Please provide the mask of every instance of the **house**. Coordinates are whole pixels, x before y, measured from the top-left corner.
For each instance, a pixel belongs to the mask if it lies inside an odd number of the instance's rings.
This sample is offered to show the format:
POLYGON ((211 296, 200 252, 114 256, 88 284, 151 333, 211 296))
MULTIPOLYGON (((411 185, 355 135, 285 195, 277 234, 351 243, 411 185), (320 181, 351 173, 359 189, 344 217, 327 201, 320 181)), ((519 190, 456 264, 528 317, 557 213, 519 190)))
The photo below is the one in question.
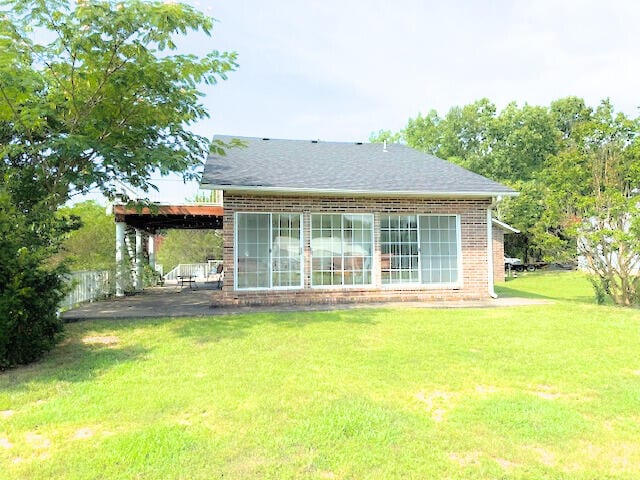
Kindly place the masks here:
POLYGON ((501 197, 518 195, 509 188, 451 163, 400 144, 376 144, 218 136, 214 139, 229 142, 236 137, 244 147, 229 149, 225 155, 211 155, 206 162, 201 188, 223 190, 223 259, 226 266, 225 281, 220 300, 222 304, 293 304, 399 300, 417 301, 479 299, 493 296, 494 271, 503 275, 502 235, 494 233, 490 210, 501 197))

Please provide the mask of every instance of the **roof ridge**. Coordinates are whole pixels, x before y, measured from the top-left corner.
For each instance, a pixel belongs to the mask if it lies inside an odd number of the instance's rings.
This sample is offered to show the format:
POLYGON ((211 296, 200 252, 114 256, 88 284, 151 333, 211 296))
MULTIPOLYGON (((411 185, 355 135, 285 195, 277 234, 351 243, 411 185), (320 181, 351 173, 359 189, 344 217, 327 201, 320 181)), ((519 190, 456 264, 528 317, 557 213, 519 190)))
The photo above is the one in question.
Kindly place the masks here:
MULTIPOLYGON (((263 137, 232 135, 222 134, 215 134, 213 139, 222 137, 243 140, 241 139, 261 141, 273 141, 296 142, 309 143, 336 144, 359 145, 383 145, 383 142, 357 141, 344 141, 332 140, 310 139, 291 139, 285 138, 263 137)), ((399 142, 387 143, 387 146, 394 145, 412 148, 407 145, 399 142)))
POLYGON ((226 141, 234 138, 244 142, 247 148, 230 148, 223 157, 212 153, 207 160, 202 183, 209 188, 225 186, 229 187, 265 189, 283 191, 289 188, 291 192, 313 191, 339 192, 411 192, 429 194, 457 193, 462 194, 510 195, 515 193, 512 189, 446 160, 399 143, 386 145, 368 142, 339 142, 312 140, 280 139, 265 137, 250 137, 227 135, 216 135, 214 139, 226 141))

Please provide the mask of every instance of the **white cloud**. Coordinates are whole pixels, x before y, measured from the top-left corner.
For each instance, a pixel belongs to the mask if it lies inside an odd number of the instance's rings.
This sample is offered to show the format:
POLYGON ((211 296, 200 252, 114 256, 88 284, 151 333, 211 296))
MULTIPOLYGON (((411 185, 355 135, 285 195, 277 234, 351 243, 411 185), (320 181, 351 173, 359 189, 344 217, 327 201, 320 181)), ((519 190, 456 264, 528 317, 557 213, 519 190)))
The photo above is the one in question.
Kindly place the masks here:
MULTIPOLYGON (((291 128, 289 136, 315 137, 314 131, 326 137, 345 139, 347 133, 363 138, 378 128, 400 128, 409 117, 432 108, 442 110, 486 96, 501 106, 511 101, 547 104, 553 99, 567 95, 580 95, 592 104, 609 95, 617 107, 633 115, 638 102, 634 84, 640 72, 640 63, 636 62, 640 37, 635 24, 640 7, 632 2, 490 2, 387 2, 325 1, 318 2, 257 2, 221 2, 219 16, 225 20, 225 45, 231 45, 236 37, 241 60, 240 77, 246 72, 247 78, 270 71, 297 78, 298 82, 283 89, 276 84, 254 84, 252 88, 272 97, 270 104, 281 102, 282 109, 272 108, 267 112, 256 112, 257 104, 235 105, 238 110, 247 110, 245 118, 259 116, 265 128, 277 124, 291 128), (341 110, 340 91, 353 93, 352 111, 341 110), (345 120, 361 122, 357 125, 345 125, 345 120), (290 97, 298 99, 292 106, 290 97)), ((227 92, 241 101, 232 75, 227 92)), ((220 127, 224 128, 226 112, 220 111, 220 127)))

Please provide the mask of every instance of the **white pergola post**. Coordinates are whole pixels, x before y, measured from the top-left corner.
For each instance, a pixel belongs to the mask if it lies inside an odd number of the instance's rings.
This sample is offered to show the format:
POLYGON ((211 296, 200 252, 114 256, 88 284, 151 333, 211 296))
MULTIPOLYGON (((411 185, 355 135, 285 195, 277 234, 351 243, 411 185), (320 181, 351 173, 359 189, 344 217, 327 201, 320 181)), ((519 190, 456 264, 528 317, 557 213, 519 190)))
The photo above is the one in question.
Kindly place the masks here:
POLYGON ((154 234, 149 234, 148 239, 148 251, 149 263, 153 271, 157 270, 156 269, 156 262, 155 241, 156 235, 154 234))
POLYGON ((118 298, 124 296, 125 283, 124 266, 125 236, 126 226, 126 222, 116 222, 116 264, 115 293, 118 298))
POLYGON ((135 231, 136 238, 135 247, 135 291, 142 291, 143 287, 143 230, 136 228, 135 231))

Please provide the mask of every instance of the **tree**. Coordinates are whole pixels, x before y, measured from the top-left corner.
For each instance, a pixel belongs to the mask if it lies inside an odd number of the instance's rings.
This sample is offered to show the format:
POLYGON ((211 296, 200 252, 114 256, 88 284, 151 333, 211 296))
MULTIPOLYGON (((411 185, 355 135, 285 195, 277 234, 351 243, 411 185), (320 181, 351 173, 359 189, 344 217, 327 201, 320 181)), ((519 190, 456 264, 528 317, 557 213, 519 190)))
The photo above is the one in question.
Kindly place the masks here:
MULTIPOLYGON (((0 278, 1 324, 3 338, 15 338, 16 330, 15 318, 54 318, 60 285, 51 279, 61 270, 49 262, 65 235, 78 224, 73 219, 55 213, 71 196, 97 189, 110 198, 117 192, 117 183, 125 183, 145 191, 155 187, 150 179, 153 173, 181 172, 186 181, 197 177, 196 168, 201 165, 211 149, 223 155, 225 145, 192 133, 189 126, 207 115, 197 86, 215 83, 237 67, 235 53, 213 51, 201 57, 176 53, 175 36, 194 32, 211 33, 215 21, 186 4, 135 0, 102 0, 75 2, 60 0, 0 0, 0 191, 3 195, 2 242, 9 259, 21 258, 22 252, 29 252, 29 262, 12 261, 7 264, 10 272, 0 278), (7 292, 27 290, 37 284, 43 298, 52 299, 39 309, 28 302, 15 304, 7 292), (32 39, 34 30, 43 41, 32 39), (16 285, 7 284, 9 277, 16 285)), ((19 335, 31 336, 34 345, 52 345, 52 329, 22 331, 19 335)), ((44 350, 34 347, 35 355, 0 358, 0 364, 29 361, 44 350)))
POLYGON ((107 196, 114 195, 117 180, 145 190, 152 188, 151 174, 156 171, 165 174, 178 171, 187 179, 197 178, 194 168, 201 165, 211 145, 209 140, 188 130, 189 125, 208 116, 200 100, 199 83, 214 84, 236 68, 236 54, 214 51, 202 57, 175 53, 174 35, 195 31, 210 35, 214 21, 186 4, 127 0, 84 1, 72 8, 70 2, 61 0, 4 0, 1 4, 9 8, 0 16, 0 118, 11 140, 3 145, 2 157, 9 168, 28 167, 30 176, 48 193, 48 203, 54 208, 64 203, 72 195, 97 187, 107 196), (34 28, 50 32, 54 39, 46 44, 33 41, 30 34, 34 28))
POLYGON ((473 169, 472 163, 476 160, 476 165, 481 165, 477 160, 483 158, 491 144, 490 135, 492 124, 496 111, 495 106, 487 99, 482 99, 462 107, 452 107, 442 119, 435 110, 431 110, 426 116, 419 115, 416 119, 410 119, 403 133, 410 146, 473 169))
POLYGON ((593 112, 591 108, 586 106, 583 99, 576 97, 570 96, 551 102, 550 107, 550 112, 556 124, 556 128, 562 133, 564 138, 569 138, 574 131, 574 127, 590 120, 593 112))
POLYGON ((371 134, 368 140, 372 143, 381 143, 386 142, 390 144, 393 143, 398 143, 402 140, 401 135, 399 132, 394 133, 389 130, 379 130, 379 131, 371 134))
POLYGON ((410 146, 456 163, 475 172, 506 183, 513 183, 531 180, 535 174, 541 170, 547 157, 558 151, 560 135, 556 127, 556 120, 546 108, 527 105, 519 108, 514 102, 498 113, 494 104, 487 99, 481 99, 471 104, 460 107, 452 107, 442 119, 434 109, 428 115, 410 119, 401 134, 410 146))
POLYGON ((433 110, 427 116, 409 120, 405 129, 399 133, 410 146, 440 156, 493 179, 508 184, 520 192, 520 197, 505 200, 498 204, 497 215, 523 232, 519 235, 507 236, 504 248, 512 255, 555 261, 576 260, 577 244, 593 275, 593 282, 599 297, 609 295, 617 303, 627 304, 640 303, 640 282, 637 271, 640 266, 640 257, 638 207, 640 203, 640 158, 639 121, 614 112, 611 102, 604 99, 596 109, 586 106, 584 100, 576 97, 566 97, 552 102, 549 107, 509 104, 499 113, 490 101, 483 99, 466 106, 453 108, 443 117, 433 110))
MULTIPOLYGON (((6 189, 6 175, 0 185, 0 370, 11 365, 30 362, 37 359, 54 345, 63 324, 56 314, 57 305, 63 297, 65 288, 61 276, 65 272, 64 265, 48 266, 46 261, 58 246, 60 238, 75 225, 66 221, 53 218, 48 211, 39 204, 26 213, 18 207, 6 189)), ((38 196, 38 191, 32 191, 34 196, 38 196)))
POLYGON ((203 263, 210 259, 222 259, 222 239, 221 232, 210 230, 169 230, 163 238, 157 254, 158 262, 162 264, 165 272, 168 272, 180 263, 203 263))
POLYGON ((567 240, 558 241, 549 231, 560 231, 557 226, 549 223, 556 220, 548 216, 541 224, 545 211, 537 179, 548 158, 557 153, 560 146, 561 135, 557 127, 558 117, 552 115, 547 108, 527 105, 520 107, 511 102, 500 112, 489 99, 481 99, 471 104, 451 108, 443 118, 434 110, 409 120, 401 135, 410 146, 451 161, 482 175, 510 185, 523 193, 520 197, 504 201, 498 212, 501 218, 519 228, 523 233, 517 236, 507 236, 507 250, 513 255, 538 258, 547 256, 550 251, 557 251, 567 240))
POLYGON ((491 146, 487 150, 484 170, 488 176, 510 184, 531 181, 543 169, 546 159, 558 152, 560 137, 553 118, 546 107, 532 106, 526 104, 519 108, 515 103, 511 103, 496 117, 490 137, 491 146))
POLYGON ((59 209, 58 214, 63 217, 76 217, 81 223, 81 227, 69 233, 62 244, 61 251, 50 260, 55 264, 65 260, 70 270, 115 270, 115 246, 114 219, 113 215, 107 214, 105 208, 94 201, 85 201, 72 206, 59 209))
POLYGON ((577 148, 582 154, 583 164, 588 175, 584 182, 587 188, 586 195, 576 197, 576 208, 582 211, 582 223, 579 232, 578 248, 586 261, 597 293, 609 295, 616 304, 632 305, 640 303, 640 277, 637 272, 640 267, 640 201, 638 194, 640 187, 640 121, 615 112, 609 100, 603 100, 590 119, 579 126, 577 148))

